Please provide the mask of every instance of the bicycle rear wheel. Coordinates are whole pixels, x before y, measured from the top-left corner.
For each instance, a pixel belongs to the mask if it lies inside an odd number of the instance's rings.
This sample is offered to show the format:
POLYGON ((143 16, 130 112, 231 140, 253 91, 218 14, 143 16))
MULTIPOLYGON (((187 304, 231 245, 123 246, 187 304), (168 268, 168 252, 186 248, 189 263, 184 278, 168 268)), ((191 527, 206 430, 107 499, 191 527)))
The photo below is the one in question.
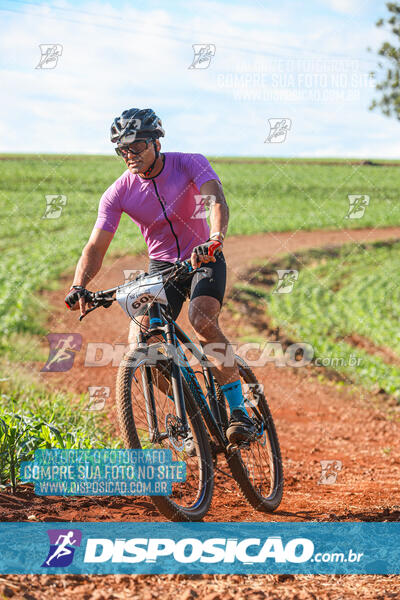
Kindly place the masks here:
POLYGON ((172 435, 175 420, 177 416, 173 396, 171 377, 171 363, 162 351, 152 349, 150 344, 144 351, 131 350, 125 356, 118 371, 117 382, 117 405, 119 424, 126 448, 148 449, 169 448, 172 452, 173 461, 186 461, 187 481, 173 484, 171 496, 150 496, 151 500, 162 514, 172 521, 197 521, 202 519, 208 510, 212 499, 214 482, 212 457, 209 441, 199 409, 185 380, 182 380, 186 410, 192 438, 183 442, 172 435), (151 418, 153 411, 146 405, 144 386, 148 386, 145 375, 146 369, 150 369, 155 407, 159 431, 163 439, 157 443, 151 442, 151 418))
MULTIPOLYGON (((275 427, 270 410, 262 389, 251 369, 242 358, 236 355, 247 411, 256 424, 258 433, 255 440, 241 446, 228 457, 228 463, 233 476, 247 501, 257 510, 261 512, 273 512, 279 505, 282 498, 284 481, 280 447, 275 427)), ((226 402, 220 386, 216 383, 217 395, 220 406, 221 417, 224 424, 225 432, 228 425, 228 418, 226 402)))

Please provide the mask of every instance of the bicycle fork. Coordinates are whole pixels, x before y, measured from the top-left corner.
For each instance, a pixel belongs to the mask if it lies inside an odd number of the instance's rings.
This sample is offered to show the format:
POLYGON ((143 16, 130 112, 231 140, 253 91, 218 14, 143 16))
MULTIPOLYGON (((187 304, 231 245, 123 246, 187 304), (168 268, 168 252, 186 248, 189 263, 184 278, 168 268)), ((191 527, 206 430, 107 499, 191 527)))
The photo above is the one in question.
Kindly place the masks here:
MULTIPOLYGON (((180 420, 185 438, 189 431, 189 430, 184 399, 184 395, 182 381, 182 374, 177 360, 172 357, 172 368, 171 373, 173 392, 174 398, 178 400, 176 403, 176 409, 177 415, 180 420)), ((176 338, 174 325, 172 323, 168 323, 166 327, 166 332, 167 342, 170 347, 176 347, 176 338)))
MULTIPOLYGON (((146 365, 141 371, 144 394, 146 406, 146 414, 149 431, 150 443, 157 443, 169 436, 165 434, 160 434, 154 396, 154 390, 151 367, 146 365)), ((189 426, 187 418, 182 381, 182 374, 179 365, 174 356, 167 355, 171 362, 171 378, 173 397, 175 400, 176 412, 179 424, 176 433, 180 438, 186 438, 189 432, 189 426)), ((174 324, 168 323, 159 331, 164 334, 169 348, 176 347, 174 324)), ((153 330, 146 335, 141 331, 137 335, 138 348, 147 348, 147 339, 157 332, 153 330)))

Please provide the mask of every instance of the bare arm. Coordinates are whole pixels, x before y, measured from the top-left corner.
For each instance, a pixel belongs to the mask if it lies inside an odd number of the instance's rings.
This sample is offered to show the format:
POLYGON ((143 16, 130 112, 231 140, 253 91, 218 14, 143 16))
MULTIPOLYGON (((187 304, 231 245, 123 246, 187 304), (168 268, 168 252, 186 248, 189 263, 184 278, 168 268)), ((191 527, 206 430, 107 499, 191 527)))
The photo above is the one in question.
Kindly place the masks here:
MULTIPOLYGON (((210 218, 210 236, 214 233, 221 232, 225 236, 228 228, 229 216, 229 208, 226 202, 222 186, 218 180, 211 180, 206 182, 201 186, 200 191, 202 195, 208 195, 212 196, 210 218)), ((221 240, 222 242, 222 236, 220 236, 221 240)))
MULTIPOLYGON (((115 234, 110 232, 96 228, 94 228, 88 241, 83 250, 77 265, 72 285, 79 285, 85 287, 95 276, 99 271, 102 265, 103 260, 107 250, 115 234)), ((85 300, 80 297, 79 306, 81 310, 81 314, 85 314, 85 300)), ((78 303, 72 309, 73 310, 78 310, 78 303)))
MULTIPOLYGON (((211 208, 210 217, 210 236, 217 233, 222 233, 222 235, 216 236, 212 239, 217 239, 222 242, 227 231, 229 218, 229 209, 225 199, 222 186, 218 180, 211 180, 204 183, 200 188, 201 195, 206 196, 211 196, 210 203, 211 208)), ((191 261, 193 268, 197 268, 201 262, 215 262, 216 258, 213 256, 202 256, 201 261, 200 260, 196 253, 192 252, 191 261)))

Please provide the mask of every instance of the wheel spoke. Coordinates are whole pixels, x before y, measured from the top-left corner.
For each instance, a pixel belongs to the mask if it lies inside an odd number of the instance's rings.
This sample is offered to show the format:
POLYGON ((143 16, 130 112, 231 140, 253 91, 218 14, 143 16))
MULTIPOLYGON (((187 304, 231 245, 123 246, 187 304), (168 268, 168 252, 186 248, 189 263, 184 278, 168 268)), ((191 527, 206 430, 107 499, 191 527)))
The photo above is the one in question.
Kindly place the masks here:
POLYGON ((156 366, 152 366, 151 370, 158 427, 159 434, 169 434, 169 436, 157 443, 149 444, 149 434, 145 398, 141 385, 142 381, 141 376, 138 372, 134 373, 140 383, 136 384, 133 378, 131 397, 133 415, 141 445, 153 448, 167 448, 171 450, 173 461, 185 461, 187 477, 185 482, 173 483, 172 488, 172 495, 168 497, 180 507, 188 508, 194 506, 201 500, 204 484, 199 445, 195 430, 188 415, 189 424, 196 451, 195 457, 189 456, 185 449, 178 450, 174 447, 172 438, 166 425, 166 418, 168 414, 177 417, 175 404, 168 396, 173 396, 172 385, 169 375, 165 376, 156 366))
POLYGON ((283 481, 283 476, 279 444, 267 402, 262 392, 262 388, 257 382, 252 372, 240 357, 237 356, 241 381, 244 392, 246 409, 256 425, 259 435, 256 439, 240 447, 232 456, 230 460, 230 466, 232 473, 250 504, 259 511, 270 512, 276 509, 282 499, 283 481))
MULTIPOLYGON (((271 462, 271 449, 267 434, 266 436, 265 445, 260 444, 257 440, 251 443, 249 449, 244 450, 240 450, 241 459, 246 470, 249 478, 255 490, 263 497, 268 497, 272 491, 274 482, 273 479, 273 465, 271 462)), ((249 406, 248 408, 250 415, 254 417, 254 413, 249 406)), ((266 430, 265 423, 263 428, 266 430)))

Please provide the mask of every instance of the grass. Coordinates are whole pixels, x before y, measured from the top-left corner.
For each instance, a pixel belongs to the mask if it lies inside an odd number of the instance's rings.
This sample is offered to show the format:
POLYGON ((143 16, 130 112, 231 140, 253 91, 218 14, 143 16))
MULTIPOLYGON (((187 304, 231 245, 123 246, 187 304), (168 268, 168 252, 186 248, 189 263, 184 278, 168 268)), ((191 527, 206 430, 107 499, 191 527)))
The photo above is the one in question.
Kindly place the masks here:
MULTIPOLYGON (((7 367, 13 383, 4 382, 0 410, 8 427, 17 428, 22 422, 17 417, 25 417, 24 428, 46 432, 54 444, 61 443, 37 425, 45 421, 56 428, 64 439, 80 444, 113 443, 103 421, 94 424, 93 417, 82 411, 78 399, 62 394, 51 394, 48 390, 22 380, 24 391, 18 380, 19 372, 14 365, 22 361, 46 361, 35 339, 47 333, 46 322, 50 309, 39 292, 58 288, 60 273, 73 270, 95 222, 99 200, 102 194, 125 169, 121 160, 111 156, 3 155, 0 159, 0 194, 3 217, 0 222, 0 367, 7 367), (46 195, 61 195, 67 198, 59 219, 44 219, 46 195)), ((258 164, 244 163, 239 159, 231 163, 211 161, 223 183, 230 210, 229 235, 250 234, 269 231, 284 231, 370 227, 400 225, 400 209, 397 199, 399 184, 398 170, 392 167, 350 166, 344 160, 343 165, 329 166, 290 160, 286 164, 270 159, 258 164), (348 208, 348 194, 368 194, 371 201, 362 219, 345 219, 348 208)), ((337 351, 338 344, 329 333, 322 347, 318 346, 322 314, 326 306, 331 320, 346 312, 346 295, 333 296, 313 288, 314 277, 310 270, 298 290, 302 311, 298 320, 292 319, 300 335, 308 336, 322 352, 337 351), (319 318, 315 319, 309 305, 309 296, 300 296, 307 288, 310 292, 312 301, 319 318), (335 314, 329 304, 333 298, 339 312, 335 314)), ((138 228, 124 215, 110 248, 112 254, 135 253, 146 250, 138 228)), ((382 304, 375 315, 382 344, 390 335, 388 325, 395 331, 394 321, 395 303, 391 305, 390 322, 385 324, 386 314, 382 314, 388 283, 381 268, 379 279, 369 282, 382 304)), ((385 377, 385 384, 395 394, 398 386, 398 372, 374 358, 365 356, 366 374, 359 373, 361 382, 372 380, 375 368, 375 381, 385 377)), ((271 309, 277 319, 296 306, 290 304, 297 296, 272 298, 271 309)), ((333 264, 320 274, 327 279, 335 277, 333 264)), ((358 311, 362 310, 362 302, 352 295, 358 311)), ((362 281, 356 289, 364 290, 362 281)))
MULTIPOLYGON (((264 302, 273 326, 279 326, 291 339, 312 344, 317 359, 325 359, 327 366, 332 366, 355 382, 371 390, 382 389, 400 401, 400 335, 398 331, 398 307, 400 303, 400 290, 394 267, 400 259, 400 242, 380 242, 367 245, 348 245, 328 250, 311 250, 284 257, 271 265, 255 267, 251 273, 251 285, 247 293, 248 300, 256 294, 259 302, 264 302), (300 272, 291 293, 275 293, 277 277, 275 269, 295 269, 300 272), (356 342, 359 338, 363 340, 366 350, 356 342), (358 334, 355 342, 353 334, 358 334)), ((247 287, 241 284, 240 289, 243 294, 247 287)))
MULTIPOLYGON (((124 167, 120 160, 113 156, 2 155, 0 162, 0 195, 3 207, 3 218, 0 225, 0 251, 2 255, 0 270, 0 328, 4 335, 0 339, 0 352, 12 352, 13 345, 8 342, 13 334, 45 334, 45 318, 48 311, 37 291, 56 287, 60 273, 74 267, 95 223, 99 198, 103 192, 123 171, 124 167), (68 199, 59 219, 43 219, 45 208, 45 195, 62 194, 68 199)), ((271 159, 262 164, 233 164, 219 163, 213 164, 222 180, 231 211, 229 235, 250 234, 268 231, 354 227, 374 227, 400 224, 400 209, 397 198, 400 177, 395 167, 351 167, 345 163, 341 166, 302 165, 290 160, 287 165, 276 163, 271 159), (347 194, 358 194, 370 195, 370 203, 362 219, 346 219, 348 204, 347 194)), ((110 249, 114 253, 143 251, 145 247, 139 230, 124 214, 110 249)))
POLYGON ((19 480, 19 467, 21 461, 32 460, 36 449, 43 448, 64 448, 68 449, 85 448, 114 448, 120 445, 112 436, 110 427, 105 426, 104 419, 96 413, 83 410, 87 402, 83 395, 78 399, 70 394, 51 392, 42 385, 20 379, 1 380, 0 388, 0 487, 11 485, 14 491, 19 480))
POLYGON ((218 164, 218 172, 223 181, 225 193, 231 208, 230 235, 247 234, 270 231, 280 231, 374 227, 394 225, 399 223, 400 215, 396 189, 400 177, 396 168, 386 167, 361 167, 312 165, 308 166, 291 163, 287 165, 269 164, 247 165, 218 164), (362 219, 346 219, 348 208, 348 198, 349 194, 364 194, 370 196, 370 202, 362 219))
MULTIPOLYGON (((74 267, 87 240, 96 219, 98 201, 101 194, 122 171, 118 162, 108 159, 98 161, 91 156, 83 161, 80 157, 65 161, 62 157, 45 160, 36 157, 14 161, 0 160, 1 193, 5 216, 0 227, 0 251, 3 258, 0 269, 0 287, 1 291, 0 316, 1 328, 7 338, 13 333, 43 334, 47 309, 40 297, 33 293, 43 288, 50 289, 57 287, 57 279, 61 272, 74 267), (45 196, 49 194, 64 194, 68 199, 60 219, 42 219, 45 208, 45 196)), ((137 234, 129 235, 126 224, 116 236, 113 248, 136 252, 144 247, 137 234)))

